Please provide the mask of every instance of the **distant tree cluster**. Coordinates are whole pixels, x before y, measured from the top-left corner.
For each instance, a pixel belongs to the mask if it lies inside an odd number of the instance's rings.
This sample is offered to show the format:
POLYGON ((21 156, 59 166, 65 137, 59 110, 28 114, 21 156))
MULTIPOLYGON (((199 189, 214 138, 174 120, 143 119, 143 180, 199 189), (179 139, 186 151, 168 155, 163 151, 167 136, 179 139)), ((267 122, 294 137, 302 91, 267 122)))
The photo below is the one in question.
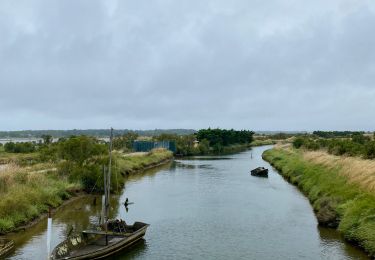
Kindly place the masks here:
POLYGON ((196 136, 199 141, 206 140, 209 142, 210 146, 220 145, 225 146, 236 144, 243 144, 250 143, 254 140, 253 139, 254 132, 245 130, 237 131, 232 129, 230 130, 215 128, 217 129, 213 129, 207 128, 209 129, 202 129, 197 132, 196 136))
POLYGON ((330 153, 336 155, 359 156, 368 159, 375 159, 375 140, 358 132, 353 133, 347 138, 333 138, 329 139, 325 138, 299 137, 296 138, 293 142, 293 146, 298 149, 299 148, 304 148, 310 150, 326 149, 330 153))
POLYGON ((195 155, 218 154, 228 152, 228 147, 233 145, 237 145, 250 144, 253 140, 254 132, 250 131, 242 130, 242 131, 219 129, 211 129, 209 128, 200 130, 195 134, 187 135, 163 134, 154 137, 154 140, 159 141, 175 141, 177 150, 176 154, 183 155, 195 155))
POLYGON ((23 142, 17 143, 9 142, 4 145, 4 150, 5 152, 14 153, 30 153, 36 151, 38 145, 32 142, 23 142))
MULTIPOLYGON (((59 138, 63 137, 67 138, 73 136, 79 136, 83 135, 99 137, 109 137, 110 133, 110 129, 88 129, 84 130, 76 129, 71 130, 34 130, 12 131, 0 131, 0 138, 42 138, 45 136, 50 136, 55 138, 59 138)), ((193 134, 197 131, 193 129, 165 129, 143 130, 118 129, 114 130, 114 136, 120 136, 124 135, 128 133, 134 133, 143 136, 157 136, 164 133, 168 134, 187 135, 193 134)))
POLYGON ((346 137, 350 137, 353 135, 360 134, 362 135, 366 132, 360 131, 314 131, 313 134, 319 137, 325 138, 329 138, 346 137))

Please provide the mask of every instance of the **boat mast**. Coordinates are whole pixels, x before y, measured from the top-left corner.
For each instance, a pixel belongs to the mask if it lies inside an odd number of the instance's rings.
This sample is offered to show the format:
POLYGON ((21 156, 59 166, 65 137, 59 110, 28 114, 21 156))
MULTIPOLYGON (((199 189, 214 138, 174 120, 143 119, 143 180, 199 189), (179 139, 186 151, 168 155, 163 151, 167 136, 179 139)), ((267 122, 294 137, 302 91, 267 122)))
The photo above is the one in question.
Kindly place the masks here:
POLYGON ((107 176, 105 176, 105 197, 106 195, 105 202, 105 209, 106 207, 105 214, 105 219, 106 221, 109 217, 110 198, 111 179, 111 174, 112 156, 112 148, 113 132, 113 128, 111 128, 110 138, 109 147, 109 167, 107 171, 107 176))

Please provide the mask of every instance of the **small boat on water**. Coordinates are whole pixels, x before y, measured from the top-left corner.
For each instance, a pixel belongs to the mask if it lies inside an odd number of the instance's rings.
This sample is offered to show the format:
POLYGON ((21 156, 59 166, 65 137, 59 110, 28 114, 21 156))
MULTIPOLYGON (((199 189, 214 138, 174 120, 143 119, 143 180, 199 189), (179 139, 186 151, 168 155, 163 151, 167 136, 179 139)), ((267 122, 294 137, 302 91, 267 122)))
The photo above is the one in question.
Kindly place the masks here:
POLYGON ((14 248, 14 244, 13 240, 2 238, 0 238, 0 258, 5 256, 11 252, 14 248))
POLYGON ((268 169, 267 169, 263 167, 258 167, 258 168, 251 170, 251 174, 252 176, 263 177, 268 177, 268 169))
POLYGON ((136 222, 132 225, 126 225, 125 222, 118 220, 107 221, 108 231, 100 230, 86 230, 79 234, 70 237, 55 247, 51 255, 51 260, 67 260, 96 259, 102 259, 113 255, 129 247, 142 239, 146 232, 146 230, 149 225, 141 222, 136 222))
POLYGON ((50 260, 71 260, 94 259, 103 259, 114 255, 132 245, 143 238, 149 225, 142 222, 136 222, 132 225, 127 225, 125 221, 116 219, 117 220, 112 220, 108 219, 110 206, 109 201, 111 182, 112 143, 113 133, 113 128, 111 131, 109 153, 109 164, 108 171, 104 171, 104 194, 102 200, 102 214, 100 224, 89 230, 85 230, 80 233, 70 236, 65 240, 55 247, 50 256, 50 260))

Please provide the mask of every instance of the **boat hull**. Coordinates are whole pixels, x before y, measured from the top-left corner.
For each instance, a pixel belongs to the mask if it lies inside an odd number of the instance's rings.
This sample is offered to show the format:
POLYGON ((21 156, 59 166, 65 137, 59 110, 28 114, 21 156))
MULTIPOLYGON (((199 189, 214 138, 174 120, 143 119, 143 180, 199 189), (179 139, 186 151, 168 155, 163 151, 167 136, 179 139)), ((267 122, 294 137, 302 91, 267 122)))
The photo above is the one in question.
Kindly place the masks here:
POLYGON ((109 257, 122 251, 139 241, 143 238, 149 225, 145 224, 143 227, 130 234, 120 234, 110 233, 106 239, 105 235, 96 235, 96 238, 92 239, 92 243, 100 241, 102 243, 106 240, 108 240, 108 245, 93 245, 88 244, 81 247, 77 246, 77 248, 72 250, 68 254, 63 250, 66 246, 67 241, 63 242, 56 247, 52 253, 51 258, 53 260, 71 260, 94 259, 103 259, 109 257))
POLYGON ((251 174, 252 176, 261 177, 268 177, 268 169, 267 169, 263 167, 259 167, 253 170, 251 170, 251 174))

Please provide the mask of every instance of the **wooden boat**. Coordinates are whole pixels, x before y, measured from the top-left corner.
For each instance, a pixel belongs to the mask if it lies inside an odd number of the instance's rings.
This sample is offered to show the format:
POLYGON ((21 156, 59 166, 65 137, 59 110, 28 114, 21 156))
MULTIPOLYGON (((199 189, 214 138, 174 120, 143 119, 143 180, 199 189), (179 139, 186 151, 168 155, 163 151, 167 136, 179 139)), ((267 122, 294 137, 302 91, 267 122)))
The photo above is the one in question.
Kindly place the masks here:
POLYGON ((108 220, 110 203, 111 172, 112 152, 112 148, 113 128, 111 131, 109 153, 109 164, 108 171, 104 171, 104 194, 102 200, 102 214, 100 224, 95 226, 94 229, 82 231, 81 233, 71 236, 55 247, 50 256, 50 259, 55 260, 70 260, 93 259, 101 259, 109 257, 127 248, 143 238, 149 225, 142 222, 136 222, 132 225, 128 225, 122 220, 108 220))
MULTIPOLYGON (((94 230, 83 231, 82 233, 72 236, 55 247, 50 258, 52 260, 67 260, 96 259, 102 259, 113 255, 129 247, 142 239, 146 232, 146 230, 149 225, 141 222, 136 222, 132 225, 122 225, 122 227, 117 227, 115 225, 106 232, 101 230, 96 231, 94 230)), ((113 221, 115 224, 117 221, 113 221)))
POLYGON ((268 177, 268 169, 267 169, 263 167, 258 167, 258 168, 251 170, 251 174, 252 176, 263 177, 268 177))
POLYGON ((0 238, 0 257, 3 257, 10 253, 14 248, 14 244, 13 240, 8 239, 0 238))

